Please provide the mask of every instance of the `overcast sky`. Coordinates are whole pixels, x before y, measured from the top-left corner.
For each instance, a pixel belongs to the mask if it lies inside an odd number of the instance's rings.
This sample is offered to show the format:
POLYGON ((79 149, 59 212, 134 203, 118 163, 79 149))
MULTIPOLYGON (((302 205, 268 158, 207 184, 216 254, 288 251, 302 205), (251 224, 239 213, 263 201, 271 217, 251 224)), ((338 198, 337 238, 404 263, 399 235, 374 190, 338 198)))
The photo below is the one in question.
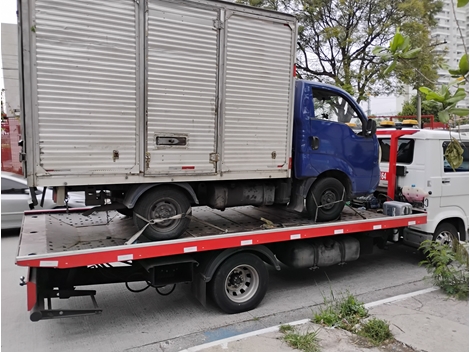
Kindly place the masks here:
MULTIPOLYGON (((371 112, 376 115, 389 114, 395 112, 395 99, 387 97, 378 97, 371 100, 371 112)), ((1 0, 0 23, 17 23, 16 14, 16 0, 1 0)), ((0 89, 4 88, 3 76, 3 72, 0 68, 0 89)), ((367 109, 367 103, 362 103, 361 105, 366 112, 367 109)), ((0 47, 0 59, 1 57, 1 45, 0 47)))

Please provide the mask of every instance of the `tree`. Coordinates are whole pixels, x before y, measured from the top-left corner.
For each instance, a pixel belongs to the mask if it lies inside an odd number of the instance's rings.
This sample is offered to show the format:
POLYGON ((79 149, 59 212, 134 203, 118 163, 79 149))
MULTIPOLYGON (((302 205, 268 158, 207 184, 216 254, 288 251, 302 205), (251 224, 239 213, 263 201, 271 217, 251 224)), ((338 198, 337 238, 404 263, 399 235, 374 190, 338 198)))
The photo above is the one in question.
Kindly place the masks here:
MULTIPOLYGON (((372 53, 372 49, 376 46, 382 46, 393 38, 396 28, 401 25, 410 31, 419 28, 427 29, 434 24, 434 16, 442 7, 442 2, 435 0, 301 0, 300 10, 297 14, 300 23, 299 32, 299 52, 298 69, 301 76, 335 84, 355 95, 358 101, 367 100, 367 96, 393 92, 399 88, 398 82, 390 76, 392 71, 386 72, 385 70, 389 63, 372 53)), ((421 40, 430 47, 429 36, 422 36, 421 40)), ((394 72, 399 72, 398 66, 394 72)))
MULTIPOLYGON (((432 115, 435 117, 435 121, 438 121, 438 114, 441 109, 440 105, 436 102, 430 101, 423 101, 421 105, 421 115, 432 115)), ((402 111, 397 115, 404 116, 417 116, 417 97, 415 94, 410 100, 405 102, 402 107, 402 111)))

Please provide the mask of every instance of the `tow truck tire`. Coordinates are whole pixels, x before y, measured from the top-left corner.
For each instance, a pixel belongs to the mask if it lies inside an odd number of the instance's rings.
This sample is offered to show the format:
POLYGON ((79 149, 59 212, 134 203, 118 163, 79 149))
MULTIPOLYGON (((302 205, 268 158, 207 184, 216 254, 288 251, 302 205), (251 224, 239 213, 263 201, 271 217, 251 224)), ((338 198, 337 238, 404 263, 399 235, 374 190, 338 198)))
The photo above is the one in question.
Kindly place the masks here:
POLYGON ((263 299, 267 291, 268 279, 269 275, 265 263, 256 255, 249 253, 240 253, 232 256, 225 260, 218 268, 210 283, 210 292, 214 301, 221 310, 230 314, 244 312, 256 308, 263 299))
POLYGON ((440 243, 440 244, 452 246, 452 243, 454 239, 459 241, 459 235, 457 230, 455 226, 452 224, 448 222, 444 222, 440 224, 439 224, 435 231, 433 236, 433 240, 440 243))
POLYGON ((316 221, 331 221, 337 219, 340 215, 344 207, 345 202, 344 197, 345 197, 343 184, 335 178, 328 177, 326 178, 320 179, 313 183, 307 195, 306 203, 309 216, 316 221))
MULTIPOLYGON (((162 187, 153 188, 142 195, 137 202, 134 208, 134 215, 133 217, 135 225, 141 230, 147 223, 136 215, 136 213, 148 220, 166 218, 181 214, 187 214, 191 206, 187 196, 181 191, 173 187, 162 186, 162 187)), ((183 216, 182 218, 169 220, 147 226, 143 234, 148 239, 154 241, 175 239, 181 236, 187 228, 190 222, 190 217, 183 216)))

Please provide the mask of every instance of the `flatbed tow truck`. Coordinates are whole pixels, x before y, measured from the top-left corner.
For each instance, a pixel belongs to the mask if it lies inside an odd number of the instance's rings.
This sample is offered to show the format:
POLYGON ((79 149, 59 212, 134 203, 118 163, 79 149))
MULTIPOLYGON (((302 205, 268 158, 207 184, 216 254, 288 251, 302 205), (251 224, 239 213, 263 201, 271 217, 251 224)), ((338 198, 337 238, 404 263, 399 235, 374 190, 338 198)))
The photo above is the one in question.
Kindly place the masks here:
POLYGON ((94 213, 87 216, 83 215, 84 209, 63 209, 44 211, 37 210, 26 212, 23 220, 16 265, 29 267, 28 280, 21 278, 21 285, 26 285, 28 310, 32 321, 64 317, 97 314, 102 312, 95 299, 96 290, 77 290, 77 286, 96 285, 110 283, 127 283, 139 281, 163 291, 173 288, 176 283, 191 282, 193 295, 205 306, 207 289, 215 302, 226 313, 235 313, 254 309, 262 300, 267 290, 268 274, 265 262, 280 270, 279 262, 295 268, 312 268, 338 264, 357 259, 360 254, 370 253, 375 243, 380 243, 391 238, 395 229, 426 223, 426 213, 418 211, 403 216, 388 216, 376 210, 355 209, 346 205, 339 220, 326 223, 316 223, 284 208, 243 206, 220 211, 204 207, 194 208, 191 224, 182 238, 156 242, 144 242, 135 228, 132 219, 114 211, 94 213), (76 310, 52 309, 52 298, 65 299, 78 296, 89 296, 92 300, 93 308, 76 310))

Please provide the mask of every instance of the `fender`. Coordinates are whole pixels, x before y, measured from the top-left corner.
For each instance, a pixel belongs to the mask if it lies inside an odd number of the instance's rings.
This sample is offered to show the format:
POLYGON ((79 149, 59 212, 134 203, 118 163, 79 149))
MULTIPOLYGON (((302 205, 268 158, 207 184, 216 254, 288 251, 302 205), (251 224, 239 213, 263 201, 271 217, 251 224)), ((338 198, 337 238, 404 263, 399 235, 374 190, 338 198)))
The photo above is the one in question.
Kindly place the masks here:
POLYGON ((433 234, 439 223, 446 219, 453 218, 458 218, 462 220, 464 224, 465 230, 468 230, 468 218, 463 209, 459 207, 454 206, 452 207, 446 207, 439 211, 439 213, 432 219, 425 224, 416 226, 409 226, 411 228, 428 233, 433 234))
POLYGON ((209 282, 217 269, 224 260, 236 253, 241 252, 250 252, 257 255, 264 261, 274 266, 278 271, 281 269, 278 261, 275 257, 273 253, 270 249, 263 245, 256 246, 246 246, 239 248, 232 248, 224 250, 220 252, 208 260, 201 262, 198 271, 202 276, 205 283, 209 282))
POLYGON ((187 183, 153 183, 151 184, 147 184, 133 185, 126 193, 123 203, 127 208, 132 209, 141 195, 150 189, 162 184, 167 185, 173 185, 182 188, 187 191, 190 196, 191 196, 192 200, 195 204, 199 204, 198 199, 194 191, 191 186, 187 183))

